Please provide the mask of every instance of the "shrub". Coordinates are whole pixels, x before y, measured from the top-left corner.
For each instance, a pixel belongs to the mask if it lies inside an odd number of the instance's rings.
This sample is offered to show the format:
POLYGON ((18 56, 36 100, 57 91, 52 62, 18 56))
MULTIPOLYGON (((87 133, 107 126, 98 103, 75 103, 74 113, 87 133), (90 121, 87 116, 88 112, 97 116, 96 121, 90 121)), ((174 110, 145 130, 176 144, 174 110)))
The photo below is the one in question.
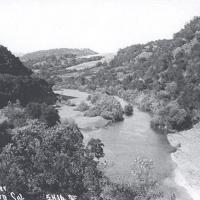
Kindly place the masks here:
POLYGON ((37 103, 29 103, 26 107, 26 112, 28 115, 30 117, 34 119, 39 119, 41 115, 41 111, 42 113, 41 108, 41 104, 37 103))
POLYGON ((20 104, 18 100, 16 103, 11 103, 9 102, 7 106, 2 110, 5 117, 7 117, 10 124, 11 124, 15 127, 21 127, 25 125, 27 120, 25 112, 25 110, 20 104))
POLYGON ((151 121, 151 124, 150 125, 153 130, 157 132, 162 133, 166 132, 167 130, 166 124, 164 120, 161 116, 157 115, 156 116, 155 115, 151 121))
POLYGON ((96 106, 100 109, 101 115, 112 120, 113 122, 118 121, 124 120, 123 119, 123 110, 121 105, 113 96, 105 95, 102 94, 101 98, 96 102, 96 106))
POLYGON ((104 185, 103 190, 101 195, 102 199, 107 200, 140 200, 159 200, 163 199, 168 200, 176 199, 175 195, 171 191, 163 192, 167 189, 161 187, 160 181, 156 176, 155 170, 154 167, 153 162, 143 158, 138 158, 134 161, 131 172, 131 177, 133 181, 134 182, 126 184, 122 183, 121 184, 117 183, 113 183, 108 180, 104 185))
POLYGON ((90 101, 92 97, 92 95, 88 95, 87 97, 87 101, 90 101))
POLYGON ((85 111, 84 116, 91 117, 101 116, 100 115, 101 113, 100 108, 99 108, 95 106, 93 108, 92 106, 89 110, 85 111))
POLYGON ((89 107, 87 103, 85 102, 81 102, 75 110, 83 112, 89 109, 89 107))
POLYGON ((28 104, 30 102, 45 102, 49 104, 52 104, 56 102, 56 96, 47 82, 43 80, 38 78, 34 78, 27 76, 15 76, 8 74, 0 74, 0 97, 2 97, 2 100, 0 100, 0 108, 4 107, 6 102, 7 103, 10 99, 11 102, 15 102, 18 98, 23 106, 24 106, 28 104))
POLYGON ((130 104, 126 105, 125 104, 124 111, 125 115, 130 116, 133 114, 133 106, 130 104))
POLYGON ((107 120, 113 120, 113 113, 111 111, 107 111, 105 110, 101 112, 100 116, 107 120))
POLYGON ((40 118, 41 120, 46 122, 48 126, 53 126, 57 124, 59 121, 60 123, 60 117, 57 110, 52 106, 50 105, 46 105, 44 102, 41 107, 41 109, 42 113, 40 118))
POLYGON ((60 118, 58 112, 53 106, 45 104, 44 102, 43 104, 37 103, 29 103, 26 107, 26 112, 28 116, 29 117, 33 119, 39 119, 44 122, 49 126, 53 126, 58 122, 60 122, 60 118))
POLYGON ((11 133, 11 129, 15 128, 14 127, 13 125, 6 120, 7 121, 5 121, 1 123, 0 124, 0 152, 1 152, 3 147, 4 147, 9 143, 11 142, 11 137, 12 137, 11 133))
POLYGON ((116 122, 121 121, 124 119, 123 116, 123 110, 119 109, 113 109, 112 114, 113 112, 113 117, 112 121, 116 122))
POLYGON ((91 103, 94 104, 100 99, 100 94, 96 94, 92 96, 91 99, 91 103))
POLYGON ((106 119, 108 120, 112 120, 113 122, 118 121, 122 121, 123 119, 123 110, 121 104, 117 101, 115 97, 107 95, 108 94, 101 94, 99 93, 92 96, 91 101, 95 105, 87 111, 85 112, 85 116, 89 116, 92 117, 97 116, 101 116, 106 119))
POLYGON ((86 147, 87 151, 89 156, 93 158, 96 157, 98 159, 102 158, 103 156, 104 158, 104 153, 103 149, 104 145, 101 141, 102 140, 98 139, 91 138, 88 143, 86 147))
POLYGON ((179 131, 193 127, 192 126, 192 122, 191 118, 187 113, 185 109, 177 108, 171 108, 169 112, 168 121, 169 125, 170 123, 171 128, 179 131))
POLYGON ((185 109, 181 108, 180 107, 177 102, 172 102, 170 103, 161 109, 159 110, 158 115, 155 116, 151 122, 151 126, 154 130, 165 131, 165 132, 170 131, 175 131, 173 130, 179 131, 193 127, 192 126, 192 116, 188 115, 188 114, 185 109))
POLYGON ((64 126, 60 124, 49 128, 44 124, 36 121, 26 128, 16 131, 12 144, 6 146, 0 156, 0 183, 16 193, 22 193, 26 198, 31 200, 38 199, 45 199, 45 195, 49 193, 52 194, 60 194, 64 197, 68 194, 78 196, 78 199, 83 199, 81 195, 87 195, 89 200, 94 197, 98 198, 101 191, 100 184, 102 173, 97 169, 98 162, 94 159, 88 156, 85 152, 87 151, 89 155, 95 153, 95 156, 103 156, 102 147, 102 143, 98 141, 92 143, 91 153, 85 147, 83 143, 83 136, 77 126, 69 124, 64 126))

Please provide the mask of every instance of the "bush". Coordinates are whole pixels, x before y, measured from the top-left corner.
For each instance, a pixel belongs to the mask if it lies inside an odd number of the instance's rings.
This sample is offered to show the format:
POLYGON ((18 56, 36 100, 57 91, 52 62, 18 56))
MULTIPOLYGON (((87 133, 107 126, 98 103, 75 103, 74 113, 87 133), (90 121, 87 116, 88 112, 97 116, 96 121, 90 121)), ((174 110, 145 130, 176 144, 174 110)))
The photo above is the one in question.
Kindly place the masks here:
POLYGON ((89 200, 94 197, 98 198, 101 191, 100 184, 102 176, 102 172, 97 169, 98 163, 93 157, 87 156, 94 153, 98 157, 103 155, 102 143, 98 140, 96 140, 90 144, 92 153, 91 154, 89 148, 86 149, 83 143, 83 136, 77 126, 69 124, 64 126, 60 124, 49 128, 44 124, 36 121, 26 128, 16 131, 12 144, 6 146, 0 156, 0 184, 5 185, 12 191, 16 193, 22 193, 26 198, 31 200, 38 199, 45 199, 46 194, 60 194, 64 197, 69 194, 78 196, 78 199, 83 199, 81 195, 87 195, 89 200), (87 151, 88 154, 84 153, 87 151))
POLYGON ((52 104, 56 102, 56 96, 47 82, 43 80, 38 78, 34 78, 27 76, 15 76, 8 74, 0 74, 0 97, 3 97, 0 101, 0 108, 4 107, 6 103, 10 100, 12 103, 19 99, 22 105, 25 106, 30 102, 45 102, 48 104, 52 104))
POLYGON ((34 119, 39 119, 42 113, 40 112, 42 112, 41 109, 41 104, 37 103, 29 103, 26 107, 26 112, 28 115, 30 117, 34 119))
POLYGON ((97 94, 93 95, 90 99, 91 103, 94 104, 100 99, 100 94, 97 94))
POLYGON ((121 121, 124 119, 123 116, 123 110, 119 109, 113 109, 112 113, 113 111, 113 117, 112 121, 116 122, 121 121))
POLYGON ((103 95, 102 96, 97 102, 96 105, 100 110, 101 111, 101 115, 112 120, 113 122, 118 121, 124 120, 123 119, 123 110, 121 105, 113 96, 103 95))
POLYGON ((157 115, 156 116, 155 115, 151 121, 151 124, 150 125, 153 130, 160 133, 166 133, 167 131, 167 127, 164 120, 161 116, 157 115))
POLYGON ((131 172, 132 183, 125 184, 113 183, 108 180, 104 185, 103 190, 101 195, 102 199, 107 200, 140 200, 159 200, 163 199, 168 200, 176 199, 175 194, 168 189, 162 187, 160 183, 160 181, 156 175, 154 167, 153 162, 143 158, 138 158, 134 161, 131 172), (168 191, 165 193, 166 189, 168 191))
POLYGON ((105 153, 104 155, 104 149, 103 151, 104 144, 100 141, 102 140, 98 139, 91 138, 87 144, 86 149, 88 150, 85 152, 88 152, 88 156, 94 158, 100 159, 100 158, 104 157, 105 153))
POLYGON ((2 110, 5 117, 7 117, 10 124, 11 124, 15 127, 21 127, 25 125, 27 120, 25 112, 25 110, 20 104, 18 100, 16 103, 11 103, 9 102, 7 106, 2 110))
POLYGON ((106 119, 108 120, 112 120, 113 122, 118 121, 122 121, 123 119, 123 110, 121 104, 117 101, 115 97, 107 95, 108 94, 101 94, 99 93, 92 96, 91 101, 91 102, 95 105, 87 111, 85 112, 85 116, 89 116, 92 117, 97 116, 101 116, 106 119))
POLYGON ((47 122, 45 123, 49 126, 52 126, 56 125, 59 121, 60 123, 60 117, 57 110, 52 106, 50 105, 46 105, 44 102, 41 106, 41 109, 42 113, 40 119, 45 122, 47 122))
POLYGON ((93 117, 100 116, 101 112, 99 108, 95 106, 93 108, 92 106, 89 110, 85 111, 84 116, 91 117, 93 117))
POLYGON ((75 110, 83 112, 89 109, 89 107, 87 103, 83 102, 81 102, 75 110))
POLYGON ((88 101, 90 101, 92 97, 92 95, 88 95, 87 100, 88 101))
POLYGON ((44 122, 49 126, 53 126, 59 122, 60 122, 60 118, 58 112, 53 106, 45 104, 46 103, 39 104, 41 103, 29 103, 26 107, 26 112, 29 117, 33 119, 39 119, 44 122))
POLYGON ((100 116, 107 120, 113 120, 113 113, 111 111, 107 111, 105 110, 101 112, 100 116))
POLYGON ((124 111, 125 115, 130 116, 133 114, 133 106, 130 104, 126 105, 125 104, 124 111))
POLYGON ((151 122, 151 126, 154 130, 163 132, 175 131, 173 130, 179 131, 193 127, 192 126, 192 116, 188 115, 188 114, 185 109, 181 108, 180 107, 177 102, 172 102, 170 103, 161 109, 159 110, 158 115, 155 116, 151 122))
POLYGON ((14 127, 12 124, 7 121, 5 121, 1 123, 0 126, 0 152, 1 152, 3 147, 4 147, 9 143, 11 142, 11 137, 12 137, 11 133, 11 129, 15 128, 14 127))

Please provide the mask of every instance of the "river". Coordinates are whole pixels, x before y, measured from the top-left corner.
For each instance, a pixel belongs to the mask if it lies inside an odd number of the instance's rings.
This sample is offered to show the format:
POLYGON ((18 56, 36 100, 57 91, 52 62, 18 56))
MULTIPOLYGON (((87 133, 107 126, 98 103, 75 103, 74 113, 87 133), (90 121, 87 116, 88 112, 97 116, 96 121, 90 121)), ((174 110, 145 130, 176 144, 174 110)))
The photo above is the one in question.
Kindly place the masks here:
MULTIPOLYGON (((108 177, 114 181, 118 182, 118 181, 127 183, 132 181, 131 170, 132 165, 135 159, 139 157, 146 158, 153 161, 156 173, 156 175, 162 179, 169 188, 177 193, 177 188, 173 190, 175 183, 172 181, 174 165, 171 159, 171 153, 173 149, 169 143, 166 135, 158 134, 153 131, 150 127, 150 122, 151 118, 149 114, 142 112, 135 108, 134 111, 134 115, 125 118, 123 122, 114 123, 111 125, 97 129, 90 129, 86 130, 82 129, 83 134, 86 142, 91 138, 97 138, 101 139, 104 145, 105 159, 109 167, 106 168, 105 172, 108 177)), ((64 105, 60 110, 61 119, 68 116, 72 117, 80 126, 85 127, 83 124, 90 124, 90 120, 93 118, 84 117, 81 112, 75 111, 73 107, 68 106, 64 105)), ((74 90, 68 89, 64 89, 64 90, 56 92, 65 95, 72 96, 77 97, 71 101, 77 103, 86 100, 88 94, 74 90)), ((183 194, 183 190, 179 188, 178 191, 178 195, 183 194)), ((120 99, 120 100, 123 106, 127 103, 120 99)), ((180 197, 181 200, 190 199, 180 197)), ((185 197, 188 195, 184 195, 185 197)))

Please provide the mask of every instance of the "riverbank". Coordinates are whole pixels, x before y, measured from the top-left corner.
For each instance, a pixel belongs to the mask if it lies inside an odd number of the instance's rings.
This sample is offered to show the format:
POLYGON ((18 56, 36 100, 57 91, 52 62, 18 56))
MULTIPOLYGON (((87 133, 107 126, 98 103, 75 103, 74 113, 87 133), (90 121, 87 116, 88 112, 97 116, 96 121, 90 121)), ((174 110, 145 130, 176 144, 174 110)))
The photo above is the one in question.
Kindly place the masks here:
POLYGON ((198 125, 191 129, 192 130, 184 131, 174 134, 170 134, 168 135, 168 139, 171 145, 174 146, 180 144, 179 147, 176 152, 175 152, 171 155, 172 159, 176 165, 175 171, 174 172, 175 178, 175 182, 180 186, 185 188, 187 192, 193 200, 200 200, 200 126, 198 123, 198 125))
MULTIPOLYGON (((173 171, 177 168, 174 166, 170 156, 174 149, 168 142, 167 135, 155 133, 150 127, 151 116, 147 113, 141 111, 136 108, 134 110, 134 115, 130 117, 125 117, 124 121, 111 124, 106 120, 103 124, 103 118, 95 117, 85 117, 82 112, 76 111, 74 107, 67 105, 62 105, 59 110, 59 112, 61 119, 70 118, 74 119, 83 132, 85 144, 91 138, 97 138, 101 139, 105 146, 104 146, 106 165, 105 173, 112 181, 122 183, 129 183, 133 181, 132 179, 131 172, 133 161, 138 157, 143 157, 153 161, 156 172, 163 183, 163 190, 165 191, 165 195, 176 194, 177 198, 176 200, 191 200, 191 199, 182 186, 177 186, 173 171), (96 125, 100 123, 100 127, 96 125)), ((57 91, 57 93, 76 97, 70 100, 77 105, 82 101, 89 103, 87 100, 88 93, 70 89, 65 89, 63 90, 57 91)), ((119 97, 115 97, 121 104, 123 108, 128 103, 119 97)))
POLYGON ((82 131, 88 131, 95 130, 101 128, 103 128, 110 124, 112 122, 109 120, 107 120, 100 116, 92 117, 90 117, 84 116, 84 113, 76 110, 76 107, 82 102, 86 102, 89 106, 90 104, 91 103, 87 100, 88 94, 85 92, 81 92, 77 90, 67 89, 62 89, 64 90, 55 91, 55 93, 56 93, 63 96, 67 96, 74 97, 70 99, 71 103, 75 105, 76 106, 71 106, 63 104, 61 104, 59 109, 58 109, 60 117, 61 117, 61 122, 66 121, 64 120, 74 121, 82 131))

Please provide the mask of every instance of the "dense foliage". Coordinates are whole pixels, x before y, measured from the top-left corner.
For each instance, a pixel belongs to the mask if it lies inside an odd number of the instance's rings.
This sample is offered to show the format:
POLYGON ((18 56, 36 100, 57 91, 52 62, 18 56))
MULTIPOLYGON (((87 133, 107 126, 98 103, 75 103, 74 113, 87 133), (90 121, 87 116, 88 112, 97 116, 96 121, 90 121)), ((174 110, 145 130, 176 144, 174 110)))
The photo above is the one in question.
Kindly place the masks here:
POLYGON ((133 106, 130 104, 126 105, 125 104, 124 111, 125 115, 129 116, 133 114, 133 106))
MULTIPOLYGON (((99 148, 91 148, 92 152, 94 152, 94 157, 88 156, 90 149, 86 150, 83 144, 83 137, 77 126, 69 124, 67 125, 57 125, 51 128, 48 128, 43 124, 37 121, 22 129, 18 129, 13 136, 10 144, 5 147, 0 155, 0 185, 6 185, 9 190, 14 192, 23 194, 28 199, 45 199, 45 194, 51 193, 58 194, 62 194, 65 198, 68 194, 77 196, 81 199, 81 197, 88 197, 85 199, 90 199, 93 197, 98 197, 101 191, 100 184, 102 173, 97 168, 97 163, 94 159, 96 155, 99 159, 99 148)), ((91 143, 89 146, 96 146, 91 143)))
POLYGON ((49 104, 51 104, 55 102, 56 101, 56 97, 53 92, 51 87, 46 81, 39 78, 35 78, 31 76, 32 72, 21 63, 20 60, 10 53, 6 48, 1 46, 0 49, 0 108, 1 108, 7 105, 8 101, 15 102, 18 98, 23 106, 30 102, 45 102, 49 104))
POLYGON ((49 126, 53 126, 60 122, 60 117, 57 110, 52 106, 44 103, 40 104, 41 103, 29 103, 26 107, 26 112, 27 116, 33 119, 39 119, 44 122, 49 126))
POLYGON ((31 70, 22 65, 21 61, 13 55, 12 55, 10 51, 8 51, 6 47, 2 46, 0 46, 0 74, 6 74, 19 75, 30 75, 32 73, 31 70))
POLYGON ((119 50, 117 54, 107 67, 103 67, 96 71, 86 70, 80 73, 78 77, 71 76, 71 77, 64 80, 65 84, 82 89, 99 90, 99 88, 106 93, 118 95, 129 101, 138 105, 141 109, 152 113, 155 117, 152 126, 157 128, 164 132, 187 129, 200 120, 200 77, 200 22, 200 17, 195 17, 190 23, 186 24, 182 30, 174 35, 173 39, 169 40, 161 40, 150 42, 146 44, 141 44, 135 45, 119 50))
POLYGON ((7 121, 4 121, 0 123, 0 151, 2 151, 2 148, 6 146, 10 141, 11 143, 11 130, 13 127, 13 125, 7 121))
POLYGON ((108 120, 112 120, 114 122, 123 120, 123 109, 120 103, 112 96, 111 96, 104 94, 97 93, 92 96, 90 100, 93 105, 93 106, 89 108, 90 109, 85 112, 85 116, 93 117, 97 116, 101 116, 106 119, 108 120))

